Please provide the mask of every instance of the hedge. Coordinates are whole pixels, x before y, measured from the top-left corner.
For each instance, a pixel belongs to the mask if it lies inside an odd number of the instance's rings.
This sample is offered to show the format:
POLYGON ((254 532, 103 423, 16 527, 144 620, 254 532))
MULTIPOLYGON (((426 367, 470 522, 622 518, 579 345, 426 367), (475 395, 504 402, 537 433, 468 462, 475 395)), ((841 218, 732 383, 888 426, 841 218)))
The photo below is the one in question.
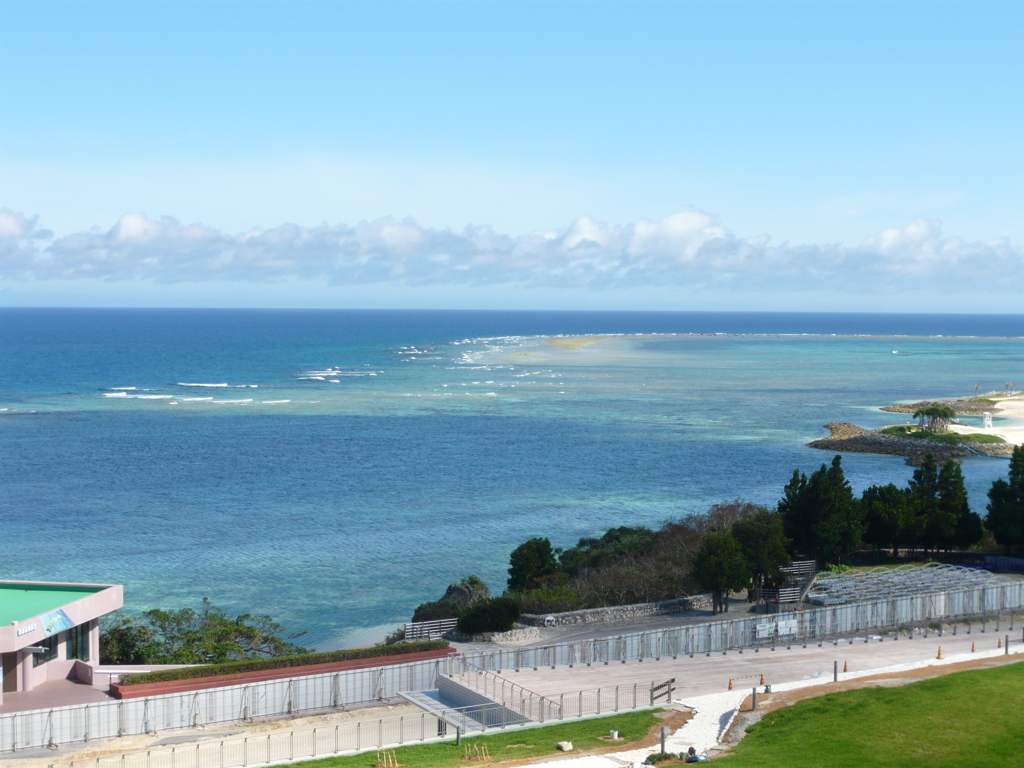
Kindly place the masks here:
POLYGON ((176 669, 131 674, 122 677, 120 685, 130 685, 171 681, 312 665, 359 659, 381 657, 444 649, 450 647, 446 641, 426 641, 414 643, 371 647, 301 655, 220 663, 176 669))

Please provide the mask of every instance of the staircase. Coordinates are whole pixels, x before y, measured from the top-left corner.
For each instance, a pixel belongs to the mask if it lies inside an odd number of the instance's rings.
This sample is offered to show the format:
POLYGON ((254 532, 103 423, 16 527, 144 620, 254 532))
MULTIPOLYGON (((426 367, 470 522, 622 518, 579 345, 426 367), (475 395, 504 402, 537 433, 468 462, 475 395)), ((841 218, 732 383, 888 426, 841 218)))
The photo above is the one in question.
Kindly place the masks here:
POLYGON ((816 579, 817 571, 816 561, 810 560, 808 561, 795 561, 789 566, 778 569, 787 575, 786 580, 782 585, 776 588, 762 588, 758 590, 757 599, 782 604, 801 603, 816 579))

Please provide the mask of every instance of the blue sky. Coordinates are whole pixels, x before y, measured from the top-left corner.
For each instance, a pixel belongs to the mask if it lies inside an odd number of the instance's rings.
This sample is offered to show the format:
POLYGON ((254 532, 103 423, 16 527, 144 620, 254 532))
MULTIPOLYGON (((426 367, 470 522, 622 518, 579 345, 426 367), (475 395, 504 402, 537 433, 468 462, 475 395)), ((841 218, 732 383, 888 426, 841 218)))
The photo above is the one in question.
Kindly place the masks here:
POLYGON ((338 306, 1019 311, 1024 279, 1024 62, 1024 4, 973 2, 213 2, 0 2, 0 305, 338 306))

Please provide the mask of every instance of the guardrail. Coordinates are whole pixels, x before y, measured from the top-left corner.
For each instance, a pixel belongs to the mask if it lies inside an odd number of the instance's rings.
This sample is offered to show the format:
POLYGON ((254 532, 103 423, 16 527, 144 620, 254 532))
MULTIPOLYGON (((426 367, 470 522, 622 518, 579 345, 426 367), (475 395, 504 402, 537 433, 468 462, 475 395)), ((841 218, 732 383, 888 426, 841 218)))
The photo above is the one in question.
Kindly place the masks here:
POLYGON ((1024 582, 1003 582, 995 585, 817 608, 784 614, 746 614, 740 618, 550 645, 465 652, 459 657, 483 670, 493 670, 621 663, 628 661, 710 653, 741 648, 769 645, 784 636, 789 642, 805 642, 831 636, 850 634, 869 629, 882 629, 940 621, 952 621, 969 616, 1006 616, 1012 626, 1015 616, 1024 611, 1024 582))
POLYGON ((405 629, 405 640, 412 640, 431 639, 442 636, 449 631, 456 628, 457 622, 456 618, 431 621, 407 623, 404 625, 405 629))
MULTIPOLYGON (((1024 607, 1024 582, 1004 582, 994 585, 812 609, 784 615, 745 615, 740 618, 560 644, 469 652, 457 658, 484 671, 510 669, 620 663, 632 660, 702 654, 737 648, 767 646, 780 641, 798 643, 868 630, 962 620, 966 617, 993 616, 1013 627, 1024 607)), ((389 699, 403 691, 431 689, 442 667, 432 661, 192 692, 0 715, 0 752, 165 730, 189 728, 199 724, 238 721, 389 699)))
POLYGON ((659 684, 647 683, 601 688, 560 695, 558 701, 533 694, 518 701, 523 717, 509 717, 520 711, 508 704, 498 703, 444 709, 441 715, 424 712, 419 715, 398 716, 338 725, 197 743, 193 745, 164 747, 86 759, 50 763, 48 768, 241 768, 395 747, 406 744, 450 740, 461 734, 484 733, 513 728, 529 728, 547 723, 612 714, 621 711, 652 708, 663 695, 670 701, 674 680, 659 684))
POLYGON ((351 704, 384 701, 397 697, 399 691, 431 689, 441 671, 443 660, 431 660, 207 689, 184 693, 168 694, 0 715, 0 751, 14 751, 108 738, 190 728, 211 724, 250 721, 255 718, 283 716, 325 709, 342 709, 351 704))
POLYGON ((779 570, 793 576, 814 576, 817 572, 817 563, 812 559, 807 561, 795 561, 789 566, 780 568, 779 570))

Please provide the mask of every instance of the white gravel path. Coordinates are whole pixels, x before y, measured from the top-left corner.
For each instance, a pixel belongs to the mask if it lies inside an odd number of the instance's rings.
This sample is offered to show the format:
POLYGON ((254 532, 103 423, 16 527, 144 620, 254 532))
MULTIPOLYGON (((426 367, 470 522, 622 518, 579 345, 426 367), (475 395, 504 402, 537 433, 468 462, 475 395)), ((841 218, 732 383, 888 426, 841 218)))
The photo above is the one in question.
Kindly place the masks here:
MULTIPOLYGON (((666 749, 671 752, 686 752, 692 745, 700 755, 718 745, 734 719, 749 690, 727 692, 674 700, 675 704, 691 708, 694 716, 667 738, 666 749)), ((563 768, 621 768, 641 764, 649 754, 659 751, 659 746, 599 755, 591 754, 575 757, 569 756, 541 761, 535 765, 559 764, 563 768)), ((941 660, 935 658, 909 663, 839 674, 839 682, 865 677, 954 664, 1006 655, 1003 649, 949 655, 941 660)), ((772 685, 772 692, 783 692, 832 683, 832 670, 824 670, 805 679, 772 685)), ((1010 649, 1010 656, 1024 655, 1024 646, 1010 649)))

